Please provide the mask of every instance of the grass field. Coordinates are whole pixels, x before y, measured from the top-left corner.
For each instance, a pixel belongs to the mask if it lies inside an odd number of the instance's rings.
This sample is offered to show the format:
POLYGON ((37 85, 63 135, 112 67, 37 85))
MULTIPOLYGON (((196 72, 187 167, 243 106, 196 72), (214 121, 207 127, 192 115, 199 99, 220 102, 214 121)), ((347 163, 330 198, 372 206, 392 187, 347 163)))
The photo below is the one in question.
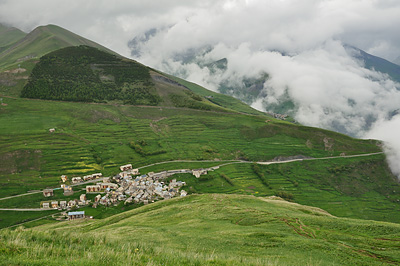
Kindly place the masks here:
POLYGON ((103 265, 109 264, 118 265, 390 265, 400 263, 399 242, 400 225, 395 224, 338 218, 318 209, 277 200, 247 196, 210 194, 197 195, 160 202, 129 211, 101 220, 75 221, 44 225, 30 229, 0 230, 0 255, 2 263, 14 265, 61 265, 65 263, 77 265, 86 265, 90 264, 103 265))
POLYGON ((107 175, 117 172, 119 165, 130 163, 137 167, 156 162, 184 159, 189 160, 219 159, 224 160, 240 159, 255 160, 268 160, 278 156, 290 156, 300 154, 316 157, 338 155, 343 152, 352 154, 381 151, 374 141, 356 140, 340 134, 313 128, 303 127, 277 121, 266 123, 263 117, 207 112, 196 110, 88 104, 4 98, 4 102, 9 105, 0 107, 0 123, 1 127, 0 138, 1 149, 0 158, 1 197, 25 192, 29 190, 55 186, 59 184, 59 176, 63 174, 79 176, 100 171, 107 175), (323 138, 330 138, 334 143, 332 150, 325 150, 323 138), (129 145, 134 141, 142 143, 142 153, 139 153, 129 145), (56 132, 52 134, 48 133, 48 128, 56 128, 56 132))
MULTIPOLYGON (((265 161, 280 156, 301 155, 315 157, 320 157, 368 153, 381 151, 374 140, 358 140, 336 133, 319 129, 295 125, 286 122, 270 119, 267 123, 265 116, 245 115, 237 113, 214 112, 180 108, 154 107, 140 107, 103 104, 94 104, 3 98, 7 106, 0 106, 0 198, 49 187, 60 187, 60 175, 77 176, 101 172, 106 176, 116 174, 120 165, 132 163, 135 168, 159 162, 177 160, 211 160, 211 162, 161 164, 145 168, 142 172, 158 171, 185 168, 209 167, 221 164, 218 160, 234 160, 265 161), (48 128, 56 128, 56 133, 48 133, 48 128)), ((272 195, 283 192, 292 194, 294 201, 325 208, 336 215, 399 222, 399 185, 388 169, 383 154, 372 158, 348 158, 341 161, 329 161, 301 162, 282 165, 261 166, 269 186, 262 183, 249 164, 235 164, 223 167, 201 181, 189 177, 177 177, 187 181, 192 192, 205 193, 235 193, 259 195, 272 195)), ((0 201, 0 207, 36 207, 43 199, 39 195, 0 201)))

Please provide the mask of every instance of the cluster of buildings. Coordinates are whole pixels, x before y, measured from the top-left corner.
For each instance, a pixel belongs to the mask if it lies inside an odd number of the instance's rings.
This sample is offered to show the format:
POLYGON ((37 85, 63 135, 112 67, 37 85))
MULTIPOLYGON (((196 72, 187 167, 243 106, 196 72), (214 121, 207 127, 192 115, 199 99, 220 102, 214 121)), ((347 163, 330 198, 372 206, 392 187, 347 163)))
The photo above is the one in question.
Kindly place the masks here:
POLYGON ((270 112, 266 112, 275 118, 278 119, 283 120, 287 120, 285 119, 289 116, 285 114, 281 114, 270 112))
MULTIPOLYGON (((96 196, 92 207, 97 207, 99 204, 107 206, 112 205, 116 205, 123 201, 125 204, 132 203, 140 203, 147 204, 156 200, 163 199, 169 199, 176 196, 186 196, 187 192, 183 190, 179 191, 181 187, 185 185, 185 182, 173 180, 167 184, 160 180, 177 173, 177 171, 166 171, 158 173, 151 172, 146 175, 141 175, 137 169, 132 169, 130 164, 119 168, 124 171, 113 177, 114 183, 109 183, 109 180, 103 178, 103 183, 98 183, 95 185, 86 186, 86 193, 97 193, 101 191, 106 191, 105 195, 100 194, 96 196)), ((182 173, 183 169, 178 171, 182 173)))
MULTIPOLYGON (((47 209, 51 208, 56 209, 71 209, 75 207, 79 208, 91 204, 95 208, 99 205, 109 206, 118 205, 121 201, 126 204, 133 203, 140 203, 147 204, 162 199, 169 199, 177 196, 182 197, 186 196, 187 192, 181 189, 186 183, 175 179, 171 180, 168 184, 162 180, 175 174, 182 173, 191 173, 197 178, 211 170, 219 169, 216 167, 205 169, 184 169, 163 171, 158 173, 150 172, 141 176, 138 169, 133 169, 131 163, 120 167, 121 172, 112 178, 106 177, 100 182, 86 186, 86 194, 82 194, 78 199, 58 201, 54 200, 44 201, 41 202, 41 208, 47 209), (97 194, 93 201, 86 199, 87 194, 97 194)), ((101 173, 97 173, 82 177, 72 177, 71 182, 76 184, 85 181, 94 180, 103 177, 101 173)), ((64 190, 64 195, 68 196, 73 194, 72 186, 65 184, 68 180, 67 175, 62 175, 60 180, 64 183, 60 185, 64 190)), ((42 194, 46 197, 50 197, 54 195, 53 189, 45 189, 42 194)), ((71 219, 78 219, 84 217, 84 215, 74 213, 71 219)))
POLYGON ((88 205, 92 202, 86 198, 86 194, 81 194, 79 199, 75 199, 67 201, 65 200, 60 201, 56 200, 46 201, 42 201, 40 207, 44 209, 60 209, 58 210, 67 209, 71 209, 74 207, 83 207, 88 205))
MULTIPOLYGON (((102 173, 95 173, 95 174, 83 176, 83 178, 81 177, 72 177, 71 182, 74 184, 80 183, 86 181, 97 179, 102 177, 102 173)), ((64 174, 61 178, 64 183, 68 180, 64 174), (64 177, 66 178, 63 178, 64 177)))

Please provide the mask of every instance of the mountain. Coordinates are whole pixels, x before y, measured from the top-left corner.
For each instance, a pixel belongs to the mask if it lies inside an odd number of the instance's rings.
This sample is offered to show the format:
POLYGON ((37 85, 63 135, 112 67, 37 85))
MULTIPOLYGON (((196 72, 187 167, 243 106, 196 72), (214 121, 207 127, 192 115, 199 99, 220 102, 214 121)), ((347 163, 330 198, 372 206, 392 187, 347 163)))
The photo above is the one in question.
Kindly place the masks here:
POLYGON ((18 41, 26 36, 26 33, 25 33, 18 29, 13 27, 10 27, 0 24, 0 53, 6 49, 12 44, 18 41))
POLYGON ((398 57, 394 60, 394 62, 395 64, 400 65, 400 56, 398 57))
POLYGON ((8 48, 0 53, 0 69, 8 68, 12 66, 33 58, 37 59, 50 52, 61 48, 71 46, 86 45, 98 48, 110 52, 110 50, 94 42, 84 38, 67 30, 55 25, 49 25, 45 26, 41 26, 36 28, 31 32, 8 48))
MULTIPOLYGON (((94 102, 103 102, 118 101, 125 104, 182 107, 197 109, 223 111, 235 109, 234 101, 226 97, 218 97, 213 101, 214 96, 210 91, 197 89, 200 95, 190 89, 191 85, 186 83, 183 85, 176 81, 137 62, 88 46, 71 46, 49 53, 41 58, 34 67, 28 82, 21 92, 21 97, 55 100, 94 102), (225 103, 234 104, 229 106, 225 103)), ((263 114, 248 107, 242 107, 238 111, 263 114)))
MULTIPOLYGON (((101 220, 85 220, 54 223, 49 220, 49 224, 30 229, 0 230, 2 260, 5 265, 21 265, 28 261, 43 265, 60 265, 72 260, 74 265, 101 265, 106 261, 112 261, 112 265, 399 265, 400 255, 398 248, 400 225, 388 223, 339 218, 317 208, 287 202, 275 197, 259 197, 239 195, 207 194, 172 199, 155 203, 101 220)), ((85 210, 88 216, 96 210, 92 208, 85 210)))
POLYGON ((64 47, 83 45, 91 46, 110 53, 116 54, 105 47, 94 42, 84 38, 58 26, 52 25, 38 27, 28 34, 23 33, 19 30, 13 28, 14 35, 21 38, 8 38, 12 43, 0 50, 0 94, 16 97, 20 95, 22 89, 25 85, 30 74, 34 66, 38 61, 40 57, 48 53, 64 47))
POLYGON ((366 68, 384 73, 389 75, 391 79, 395 81, 400 83, 400 66, 391 62, 388 61, 382 58, 369 54, 362 50, 352 46, 345 46, 347 50, 351 55, 360 60, 364 63, 366 68))

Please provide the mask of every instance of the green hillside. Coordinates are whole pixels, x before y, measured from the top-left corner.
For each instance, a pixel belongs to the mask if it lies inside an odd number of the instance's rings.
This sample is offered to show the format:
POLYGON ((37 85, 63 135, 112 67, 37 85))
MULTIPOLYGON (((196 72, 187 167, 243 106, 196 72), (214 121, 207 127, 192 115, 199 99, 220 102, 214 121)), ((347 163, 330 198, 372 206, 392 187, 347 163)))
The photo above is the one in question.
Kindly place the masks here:
POLYGON ((189 89, 195 93, 207 98, 211 102, 222 107, 235 110, 236 111, 249 114, 260 115, 265 115, 265 113, 255 110, 245 103, 233 97, 219 93, 214 92, 204 88, 196 84, 179 78, 171 75, 164 74, 173 80, 181 84, 189 89))
MULTIPOLYGON (((54 92, 47 95, 34 95, 24 92, 25 96, 30 97, 52 99, 63 99, 78 101, 94 101, 101 102, 113 100, 117 100, 121 103, 184 107, 199 109, 227 111, 227 109, 252 114, 264 114, 253 109, 242 102, 231 97, 215 93, 189 82, 169 76, 151 69, 145 70, 144 66, 134 61, 104 54, 100 56, 111 60, 108 65, 94 62, 90 64, 83 59, 79 69, 72 67, 75 62, 67 57, 74 55, 75 60, 79 58, 78 53, 72 52, 71 48, 60 52, 59 48, 83 45, 97 48, 115 55, 115 53, 95 43, 57 26, 50 25, 38 27, 8 49, 0 53, 0 95, 5 96, 19 97, 23 88, 27 84, 29 76, 41 57, 46 54, 55 51, 52 55, 62 59, 63 63, 58 62, 57 68, 46 60, 50 55, 44 57, 44 62, 40 62, 41 68, 35 72, 44 72, 40 80, 46 82, 45 86, 59 92, 61 87, 65 89, 56 96, 54 92), (132 74, 133 68, 142 70, 142 74, 151 76, 150 84, 143 86, 143 82, 135 82, 126 74, 132 74), (115 80, 115 74, 124 72, 125 76, 120 75, 119 80, 115 80), (86 89, 76 89, 82 84, 86 89), (88 90, 84 93, 79 93, 84 90, 88 90), (52 76, 51 80, 45 78, 52 76), (158 95, 162 100, 157 97, 153 95, 158 95), (53 86, 56 82, 59 85, 53 86), (74 80, 69 79, 72 76, 74 80)), ((97 50, 97 54, 102 53, 97 50)))
POLYGON ((19 97, 22 89, 26 84, 28 78, 32 70, 40 57, 48 53, 65 47, 83 45, 87 45, 115 54, 115 53, 100 45, 55 25, 39 26, 28 34, 17 40, 22 34, 19 30, 15 29, 14 34, 10 36, 9 31, 7 34, 7 43, 14 41, 7 46, 0 48, 0 95, 19 97), (16 37, 12 37, 16 34, 16 37))
POLYGON ((124 103, 150 105, 156 105, 162 100, 159 96, 155 94, 154 84, 152 83, 149 71, 146 67, 131 60, 125 60, 114 55, 88 46, 74 46, 61 49, 43 56, 34 68, 27 84, 22 91, 21 96, 29 98, 75 101, 85 101, 124 100, 124 103))
MULTIPOLYGON (((337 216, 400 222, 400 186, 396 178, 390 173, 383 154, 363 157, 296 162, 285 164, 260 166, 256 172, 250 162, 271 160, 277 157, 289 157, 299 155, 317 158, 321 157, 381 152, 378 141, 354 139, 344 135, 320 129, 296 125, 266 117, 229 112, 211 111, 163 106, 152 107, 49 101, 42 100, 2 98, 5 105, 0 107, 0 198, 48 187, 60 187, 60 175, 79 176, 100 172, 106 175, 116 174, 120 165, 132 163, 134 167, 141 167, 149 164, 174 160, 210 160, 214 163, 172 163, 143 168, 143 172, 158 171, 186 168, 193 169, 223 164, 228 160, 245 160, 249 162, 223 166, 203 178, 197 179, 190 175, 177 176, 180 180, 187 181, 190 193, 229 193, 267 196, 276 195, 287 196, 296 202, 321 207, 337 216), (55 128, 57 132, 49 133, 49 128, 55 128), (232 185, 226 181, 226 176, 232 181, 232 185)), ((11 208, 38 207, 43 197, 29 196, 0 201, 0 208, 11 208)), ((27 218, 10 216, 11 222, 6 215, 0 223, 0 227, 20 222, 27 218)))
POLYGON ((245 108, 228 96, 222 97, 203 88, 180 80, 175 81, 171 78, 158 73, 135 61, 119 57, 89 46, 73 46, 54 51, 42 57, 33 69, 28 81, 21 93, 21 97, 30 98, 70 101, 97 102, 119 102, 124 104, 139 105, 168 106, 207 110, 221 111, 225 112, 233 109, 255 114, 263 114, 249 107, 245 108), (204 94, 216 95, 217 105, 204 94))
POLYGON ((248 196, 211 194, 207 195, 196 195, 159 202, 101 220, 72 221, 40 226, 32 229, 0 230, 0 257, 4 265, 61 265, 67 262, 74 265, 249 265, 396 265, 400 263, 399 243, 400 233, 400 225, 388 223, 339 218, 319 209, 287 202, 274 198, 259 198, 248 196))
POLYGON ((8 27, 1 24, 0 25, 0 53, 9 47, 9 46, 18 41, 26 36, 26 33, 25 33, 20 30, 13 27, 8 27))
POLYGON ((19 64, 24 61, 34 58, 38 59, 42 56, 52 51, 62 48, 70 46, 86 45, 110 52, 113 52, 94 42, 73 33, 58 26, 52 25, 38 27, 28 34, 22 39, 15 43, 8 49, 0 53, 0 69, 7 68, 13 65, 19 64))

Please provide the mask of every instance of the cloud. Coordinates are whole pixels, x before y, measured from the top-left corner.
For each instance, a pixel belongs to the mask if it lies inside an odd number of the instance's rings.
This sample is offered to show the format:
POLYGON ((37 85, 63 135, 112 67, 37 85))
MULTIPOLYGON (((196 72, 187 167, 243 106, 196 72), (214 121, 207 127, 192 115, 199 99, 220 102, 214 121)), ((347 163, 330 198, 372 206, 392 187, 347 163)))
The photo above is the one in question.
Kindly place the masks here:
POLYGON ((53 0, 30 1, 26 0, 0 0, 0 17, 2 21, 29 31, 37 26, 51 23, 59 25, 99 42, 123 54, 128 55, 126 44, 129 40, 153 28, 169 28, 151 42, 147 43, 150 49, 158 48, 168 53, 191 47, 200 47, 206 44, 224 43, 237 46, 246 41, 251 42, 254 49, 263 49, 293 52, 311 49, 329 39, 338 39, 367 51, 373 51, 389 60, 393 60, 400 55, 400 38, 397 27, 400 22, 400 2, 391 0, 357 0, 353 1, 341 0, 222 0, 218 1, 204 0, 187 1, 183 0, 144 1, 134 0, 121 0, 116 3, 104 0, 69 1, 53 0))
POLYGON ((398 115, 389 120, 382 120, 375 124, 374 128, 365 136, 371 138, 380 139, 386 142, 384 148, 387 155, 388 161, 391 168, 394 174, 400 177, 400 140, 399 136, 400 128, 400 115, 398 115))

